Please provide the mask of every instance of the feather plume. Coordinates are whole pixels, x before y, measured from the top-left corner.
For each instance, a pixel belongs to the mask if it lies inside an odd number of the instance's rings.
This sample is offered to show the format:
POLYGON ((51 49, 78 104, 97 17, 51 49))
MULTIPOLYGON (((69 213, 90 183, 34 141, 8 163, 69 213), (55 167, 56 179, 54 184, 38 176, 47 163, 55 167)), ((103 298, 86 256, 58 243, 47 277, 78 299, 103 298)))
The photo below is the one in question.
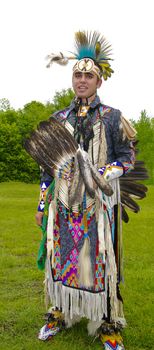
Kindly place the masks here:
POLYGON ((143 180, 149 179, 148 178, 148 173, 146 169, 141 167, 134 169, 129 173, 126 175, 128 176, 124 175, 123 177, 123 181, 127 181, 130 180, 135 181, 140 180, 138 181, 143 180))
POLYGON ((76 151, 78 147, 78 144, 70 133, 64 126, 63 124, 58 121, 55 117, 49 117, 51 118, 47 121, 41 122, 38 129, 41 133, 43 129, 47 134, 49 134, 50 141, 52 141, 52 139, 56 138, 57 142, 60 146, 60 147, 66 151, 69 156, 70 152, 73 156, 76 151))
POLYGON ((101 49, 101 45, 100 42, 96 42, 95 50, 96 58, 100 53, 101 49))
POLYGON ((98 63, 99 63, 104 60, 106 61, 112 59, 110 58, 111 50, 111 46, 107 41, 104 36, 101 36, 99 32, 96 31, 87 33, 84 31, 80 31, 76 33, 75 34, 75 41, 77 53, 74 53, 77 59, 81 59, 87 57, 88 57, 94 60, 98 63))
POLYGON ((126 223, 130 222, 129 221, 129 217, 125 209, 124 205, 122 205, 122 220, 126 223))
POLYGON ((36 139, 34 134, 32 134, 31 139, 27 139, 24 144, 24 146, 26 150, 37 163, 49 174, 53 174, 53 166, 52 168, 53 163, 48 161, 47 157, 44 158, 44 155, 43 151, 40 146, 36 139))
POLYGON ((133 181, 126 181, 128 182, 124 181, 125 182, 121 181, 120 182, 120 186, 121 192, 126 192, 135 198, 140 199, 141 199, 146 197, 146 193, 148 189, 147 188, 145 185, 135 182, 137 181, 131 182, 133 181))
POLYGON ((138 213, 140 209, 139 205, 129 196, 128 195, 127 193, 123 192, 121 194, 121 202, 127 207, 131 210, 136 213, 138 213))
POLYGON ((80 45, 84 46, 88 45, 88 39, 85 33, 86 32, 79 31, 75 33, 75 37, 77 48, 79 44, 80 47, 80 45))
POLYGON ((27 151, 38 164, 42 166, 46 170, 48 174, 53 174, 55 175, 60 173, 62 178, 64 176, 71 171, 72 162, 78 146, 72 135, 69 132, 56 118, 52 117, 48 120, 40 123, 37 130, 33 132, 30 138, 26 140, 24 146, 27 151))
POLYGON ((56 54, 52 53, 51 54, 46 56, 46 60, 49 60, 48 64, 46 66, 47 68, 51 68, 49 67, 51 66, 53 62, 58 63, 60 65, 67 65, 69 60, 69 58, 64 56, 62 52, 60 52, 56 54))
POLYGON ((133 169, 128 173, 127 173, 120 178, 120 190, 121 194, 122 212, 122 218, 124 222, 128 222, 129 221, 129 217, 125 209, 126 208, 131 210, 136 213, 140 210, 140 207, 136 201, 136 200, 140 200, 146 197, 146 192, 147 194, 148 189, 146 186, 141 183, 138 183, 138 181, 148 179, 148 173, 143 161, 136 161, 134 165, 134 169, 133 169))

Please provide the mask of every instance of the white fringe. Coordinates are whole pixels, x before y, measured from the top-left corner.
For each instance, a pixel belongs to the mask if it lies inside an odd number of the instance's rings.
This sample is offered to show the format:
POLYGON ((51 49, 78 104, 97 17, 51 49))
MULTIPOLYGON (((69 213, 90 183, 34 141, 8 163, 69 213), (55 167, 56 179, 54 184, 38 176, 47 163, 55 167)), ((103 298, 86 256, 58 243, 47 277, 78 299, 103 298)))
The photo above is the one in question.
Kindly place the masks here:
POLYGON ((120 188, 119 179, 115 179, 109 182, 109 183, 111 186, 113 190, 113 195, 109 197, 110 196, 104 195, 104 200, 107 207, 109 209, 113 208, 116 204, 120 203, 120 188))
POLYGON ((102 320, 98 322, 94 321, 89 321, 87 326, 88 334, 88 335, 93 336, 95 335, 97 330, 98 330, 98 327, 99 329, 102 323, 102 320))
MULTIPOLYGON (((104 257, 105 255, 105 244, 104 229, 105 229, 104 226, 104 214, 105 216, 104 211, 103 204, 104 203, 100 202, 100 207, 98 211, 98 231, 99 247, 99 252, 103 254, 104 257)), ((102 193, 99 194, 102 195, 102 193)))
MULTIPOLYGON (((109 292, 111 304, 111 317, 113 321, 118 319, 119 314, 118 309, 118 302, 116 289, 117 279, 117 271, 111 236, 111 231, 109 222, 107 214, 103 209, 103 203, 104 202, 103 198, 100 204, 98 225, 99 247, 101 253, 106 251, 105 266, 105 286, 106 290, 104 292, 94 293, 73 288, 64 286, 61 282, 53 282, 51 271, 51 266, 49 254, 47 258, 46 275, 47 290, 51 303, 55 306, 62 309, 62 311, 65 315, 65 317, 69 325, 70 321, 68 320, 72 320, 77 316, 82 317, 86 317, 92 321, 101 321, 104 313, 107 317, 107 287, 109 283, 109 292)), ((113 180, 113 186, 115 186, 116 196, 113 201, 117 203, 117 199, 119 191, 119 184, 118 180, 113 180)))
POLYGON ((51 304, 57 307, 62 310, 62 313, 64 313, 66 322, 68 322, 68 320, 72 320, 77 317, 85 317, 93 321, 101 321, 103 315, 107 316, 107 296, 106 292, 94 293, 69 287, 64 286, 61 282, 53 282, 51 271, 50 259, 48 257, 46 264, 46 280, 48 292, 51 304))
POLYGON ((69 316, 66 317, 65 315, 65 322, 66 328, 70 328, 75 324, 79 322, 80 322, 81 318, 80 316, 74 316, 71 320, 69 316))
POLYGON ((84 243, 82 248, 79 254, 79 263, 78 261, 79 267, 79 281, 80 285, 84 285, 87 288, 92 286, 93 284, 92 269, 90 255, 90 244, 89 237, 88 237, 84 239, 84 243))

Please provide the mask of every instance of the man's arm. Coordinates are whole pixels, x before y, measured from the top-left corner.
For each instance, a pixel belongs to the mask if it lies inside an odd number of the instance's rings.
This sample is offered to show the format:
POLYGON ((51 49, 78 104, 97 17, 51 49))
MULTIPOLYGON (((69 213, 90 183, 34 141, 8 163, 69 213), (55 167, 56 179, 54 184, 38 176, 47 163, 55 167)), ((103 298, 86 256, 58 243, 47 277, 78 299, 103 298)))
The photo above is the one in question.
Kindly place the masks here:
POLYGON ((53 179, 53 177, 48 175, 49 174, 45 173, 43 169, 41 169, 41 173, 40 190, 40 195, 39 199, 38 208, 37 212, 35 216, 36 222, 37 225, 40 226, 42 225, 42 221, 44 213, 45 202, 48 189, 53 179))
POLYGON ((100 174, 104 176, 104 177, 107 182, 119 177, 128 172, 132 169, 135 161, 135 152, 133 144, 133 140, 135 140, 136 131, 135 130, 129 121, 125 121, 127 120, 122 116, 120 111, 118 110, 114 110, 114 112, 110 120, 112 133, 112 142, 114 150, 114 161, 106 165, 99 169, 100 174))

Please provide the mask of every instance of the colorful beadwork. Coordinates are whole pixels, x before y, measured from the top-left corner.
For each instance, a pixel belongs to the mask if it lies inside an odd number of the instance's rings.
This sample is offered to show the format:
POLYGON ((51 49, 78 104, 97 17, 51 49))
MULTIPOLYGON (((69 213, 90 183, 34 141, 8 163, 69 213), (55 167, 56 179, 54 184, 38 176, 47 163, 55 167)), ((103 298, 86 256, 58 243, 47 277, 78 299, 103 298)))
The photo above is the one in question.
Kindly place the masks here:
POLYGON ((78 261, 79 253, 84 243, 85 235, 90 238, 93 249, 91 253, 91 257, 94 280, 94 284, 92 290, 96 292, 100 291, 104 291, 105 285, 105 278, 104 280, 105 269, 104 258, 102 254, 99 254, 98 247, 98 240, 96 228, 95 213, 95 207, 91 206, 85 213, 84 211, 76 213, 70 211, 63 206, 62 203, 58 202, 58 209, 55 222, 54 231, 54 266, 52 266, 53 275, 54 281, 62 281, 63 285, 75 288, 82 288, 79 284, 79 280, 78 261), (92 234, 96 231, 96 235, 92 234), (63 222, 63 225, 60 223, 63 222))
POLYGON ((103 260, 104 258, 102 254, 98 254, 96 257, 95 274, 95 291, 103 290, 105 285, 105 279, 104 281, 105 273, 105 263, 104 265, 103 260))
POLYGON ((55 323, 49 324, 44 325, 40 330, 39 334, 38 335, 38 339, 40 340, 44 340, 42 341, 48 340, 50 339, 60 331, 60 328, 55 326, 57 325, 57 323, 56 321, 55 323))
POLYGON ((122 338, 120 334, 116 334, 110 335, 102 334, 101 336, 101 340, 104 345, 104 349, 107 350, 125 350, 122 342, 122 338))
POLYGON ((40 186, 40 196, 39 200, 38 211, 39 211, 43 212, 44 210, 46 197, 47 193, 50 183, 51 182, 45 181, 41 183, 40 186))

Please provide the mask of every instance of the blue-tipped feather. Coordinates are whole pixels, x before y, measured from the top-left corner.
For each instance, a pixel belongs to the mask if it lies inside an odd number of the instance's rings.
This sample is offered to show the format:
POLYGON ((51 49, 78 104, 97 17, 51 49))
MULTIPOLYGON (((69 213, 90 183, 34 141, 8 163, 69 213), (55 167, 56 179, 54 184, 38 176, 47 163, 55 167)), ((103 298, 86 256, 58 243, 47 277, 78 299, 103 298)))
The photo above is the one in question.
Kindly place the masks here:
POLYGON ((78 51, 78 52, 76 56, 77 59, 80 60, 86 57, 89 58, 93 59, 94 61, 96 58, 96 56, 94 47, 85 47, 81 46, 78 51))

